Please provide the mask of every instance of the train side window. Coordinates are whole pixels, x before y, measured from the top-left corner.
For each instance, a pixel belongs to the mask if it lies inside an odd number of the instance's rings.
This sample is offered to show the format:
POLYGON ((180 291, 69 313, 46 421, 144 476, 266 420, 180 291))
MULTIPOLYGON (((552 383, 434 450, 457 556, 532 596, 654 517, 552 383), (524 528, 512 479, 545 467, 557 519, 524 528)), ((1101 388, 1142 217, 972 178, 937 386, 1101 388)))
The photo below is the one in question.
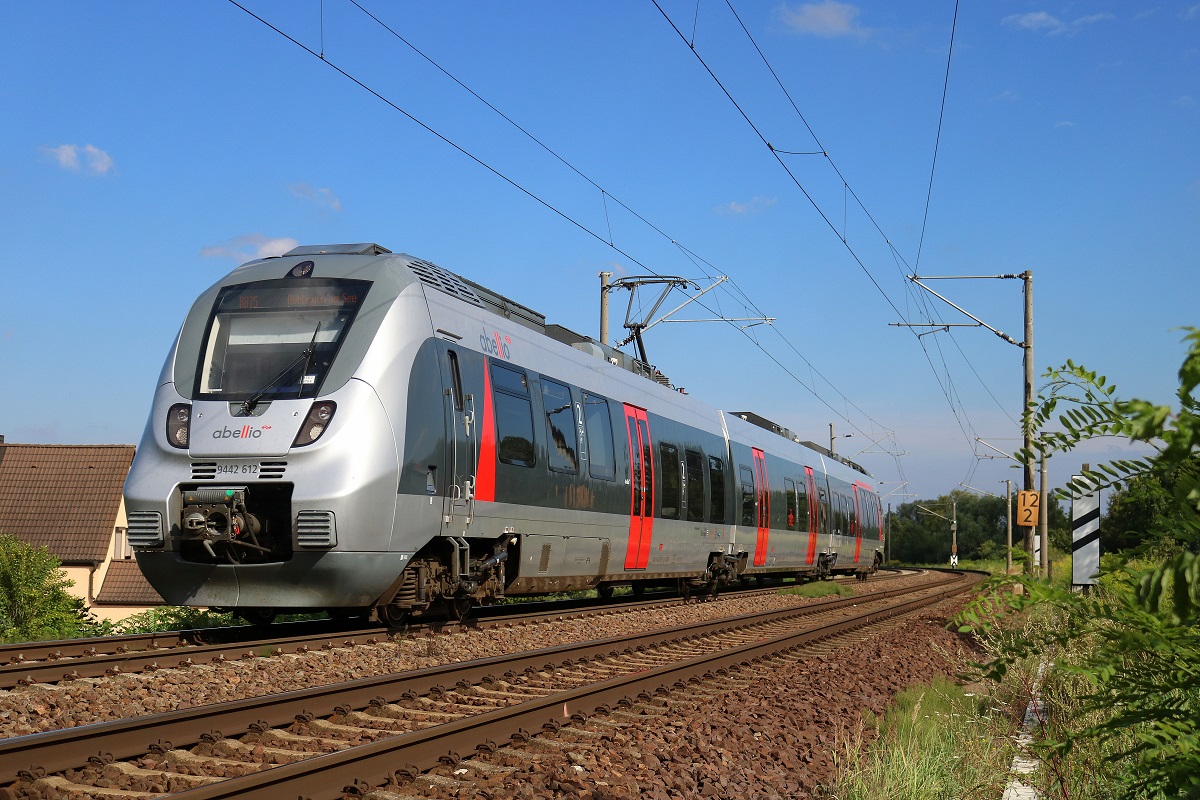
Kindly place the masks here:
POLYGON ((669 519, 679 519, 680 515, 681 489, 681 474, 677 448, 671 444, 660 443, 661 477, 660 487, 661 495, 661 517, 669 519))
POLYGON ((453 350, 448 350, 448 357, 451 370, 453 399, 456 411, 463 411, 464 407, 461 374, 457 352, 453 350))
POLYGON ((791 479, 785 478, 786 508, 786 526, 788 530, 795 530, 797 519, 797 495, 795 482, 791 479))
POLYGON ((829 499, 826 489, 822 488, 818 488, 819 506, 819 519, 823 533, 830 533, 831 521, 831 511, 829 499))
POLYGON ((705 494, 703 467, 703 457, 700 453, 693 450, 685 450, 686 485, 687 489, 687 520, 691 522, 703 522, 705 518, 704 510, 705 494))
POLYGON ((755 496, 753 473, 749 467, 742 466, 740 470, 741 480, 742 502, 741 525, 751 527, 756 527, 755 496))
POLYGON ((615 480, 615 462, 612 423, 607 400, 584 392, 582 396, 584 421, 590 457, 590 474, 594 479, 615 480))
POLYGON ((548 466, 550 470, 578 475, 578 450, 571 393, 568 387, 544 377, 541 380, 543 404, 546 419, 547 437, 548 466))
POLYGON ((710 507, 709 522, 717 524, 726 524, 725 500, 726 498, 723 462, 719 457, 709 456, 710 507))
POLYGON ((533 441, 532 412, 526 373, 492 362, 491 369, 498 444, 497 448, 499 460, 504 463, 527 467, 533 467, 537 461, 533 441))
POLYGON ((802 479, 797 484, 797 500, 798 518, 799 526, 796 530, 805 531, 809 531, 811 523, 809 518, 810 512, 807 494, 807 484, 806 480, 802 479))

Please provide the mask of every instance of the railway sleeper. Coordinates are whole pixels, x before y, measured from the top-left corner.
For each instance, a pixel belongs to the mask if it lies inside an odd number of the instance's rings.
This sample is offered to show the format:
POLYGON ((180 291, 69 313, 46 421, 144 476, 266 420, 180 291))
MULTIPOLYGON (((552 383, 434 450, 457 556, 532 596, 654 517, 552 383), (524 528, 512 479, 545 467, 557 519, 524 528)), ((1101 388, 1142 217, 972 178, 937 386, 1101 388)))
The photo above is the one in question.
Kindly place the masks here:
POLYGON ((295 723, 296 732, 311 731, 357 744, 366 741, 375 741, 390 736, 389 732, 371 728, 363 728, 355 726, 335 723, 328 720, 318 718, 295 723))
POLYGON ((263 765, 195 752, 210 746, 201 744, 194 751, 170 750, 165 754, 167 763, 175 770, 185 774, 201 774, 224 778, 246 775, 260 770, 263 765))
POLYGON ((321 737, 294 733, 283 729, 270 728, 258 733, 248 734, 243 740, 248 740, 252 737, 259 742, 285 746, 291 748, 308 747, 312 753, 326 753, 335 752, 347 749, 353 745, 341 739, 321 737))
POLYGON ((314 757, 317 753, 308 751, 269 746, 260 743, 252 744, 232 739, 222 739, 210 745, 214 751, 226 755, 265 765, 274 765, 294 763, 314 757))
POLYGON ((50 796, 84 796, 96 798, 116 798, 132 800, 136 799, 161 797, 162 793, 156 792, 100 787, 75 783, 61 776, 48 776, 34 781, 31 788, 43 791, 50 796))
POLYGON ((380 716, 419 723, 421 728, 454 721, 467 715, 440 712, 423 708, 414 708, 402 706, 392 703, 373 706, 374 713, 380 716))
POLYGON ((347 714, 335 715, 335 719, 342 723, 357 726, 390 732, 396 734, 411 732, 422 728, 414 720, 387 715, 375 714, 362 711, 353 711, 347 714))

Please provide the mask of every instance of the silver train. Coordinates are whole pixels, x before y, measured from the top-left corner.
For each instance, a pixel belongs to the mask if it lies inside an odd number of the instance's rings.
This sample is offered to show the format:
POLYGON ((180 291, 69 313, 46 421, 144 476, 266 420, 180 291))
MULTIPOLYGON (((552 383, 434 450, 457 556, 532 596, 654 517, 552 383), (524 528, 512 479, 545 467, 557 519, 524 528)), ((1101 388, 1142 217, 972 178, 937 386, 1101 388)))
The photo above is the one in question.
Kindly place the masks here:
POLYGON ((863 469, 750 413, 724 413, 671 388, 654 369, 620 351, 545 321, 543 316, 430 263, 371 244, 302 247, 237 268, 197 298, 164 365, 143 437, 125 486, 129 539, 145 577, 169 604, 223 608, 260 622, 280 611, 327 609, 334 614, 373 613, 389 624, 433 610, 456 614, 507 596, 632 585, 634 590, 665 583, 699 593, 754 576, 824 577, 839 572, 867 576, 882 560, 882 509, 863 469))

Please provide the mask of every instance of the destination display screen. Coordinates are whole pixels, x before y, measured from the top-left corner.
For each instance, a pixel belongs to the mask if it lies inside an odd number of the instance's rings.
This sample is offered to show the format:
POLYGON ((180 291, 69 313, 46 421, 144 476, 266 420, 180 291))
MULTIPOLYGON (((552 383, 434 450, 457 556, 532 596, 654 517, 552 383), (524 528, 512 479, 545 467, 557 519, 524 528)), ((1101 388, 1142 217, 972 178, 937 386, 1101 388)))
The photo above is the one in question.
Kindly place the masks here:
POLYGON ((307 281, 302 285, 279 285, 249 284, 225 290, 220 297, 217 313, 254 310, 353 309, 360 305, 370 284, 366 281, 337 280, 325 282, 307 281))

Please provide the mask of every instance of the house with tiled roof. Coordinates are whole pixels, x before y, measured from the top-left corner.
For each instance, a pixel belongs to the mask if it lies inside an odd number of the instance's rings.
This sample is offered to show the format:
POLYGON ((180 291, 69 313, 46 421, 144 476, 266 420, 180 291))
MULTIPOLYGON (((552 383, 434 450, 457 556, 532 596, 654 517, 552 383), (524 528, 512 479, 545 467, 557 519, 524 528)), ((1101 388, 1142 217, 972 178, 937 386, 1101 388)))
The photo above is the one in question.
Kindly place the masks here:
POLYGON ((5 443, 0 435, 0 531, 36 546, 44 546, 62 562, 63 569, 75 585, 68 590, 82 599, 98 618, 116 620, 164 603, 142 576, 126 538, 127 526, 122 489, 136 449, 131 445, 48 445, 5 443))

